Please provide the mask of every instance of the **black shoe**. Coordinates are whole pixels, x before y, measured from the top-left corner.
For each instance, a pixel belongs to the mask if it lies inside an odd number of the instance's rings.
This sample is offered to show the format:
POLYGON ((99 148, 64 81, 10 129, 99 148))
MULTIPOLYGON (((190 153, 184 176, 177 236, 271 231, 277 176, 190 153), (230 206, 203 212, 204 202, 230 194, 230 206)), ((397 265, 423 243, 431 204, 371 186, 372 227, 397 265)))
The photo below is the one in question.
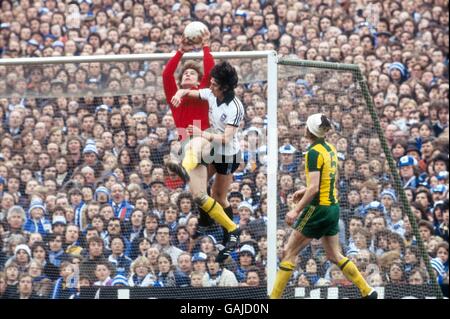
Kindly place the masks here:
POLYGON ((169 170, 179 176, 183 181, 186 185, 190 180, 190 178, 188 173, 185 168, 181 165, 177 163, 173 162, 170 162, 166 165, 168 169, 169 170))
POLYGON ((192 237, 192 239, 196 239, 200 237, 205 236, 206 234, 207 227, 201 226, 199 226, 196 231, 192 237))
POLYGON ((222 264, 230 255, 230 251, 229 251, 225 248, 221 250, 220 250, 216 258, 216 262, 220 264, 222 264))
POLYGON ((235 250, 238 245, 239 238, 240 232, 238 228, 237 229, 229 233, 229 239, 226 244, 224 249, 220 250, 218 255, 215 260, 219 263, 221 263, 227 259, 230 255, 233 250, 235 250))
POLYGON ((225 246, 226 248, 230 249, 230 251, 235 249, 237 247, 239 240, 240 232, 238 227, 237 229, 229 233, 227 237, 228 237, 228 240, 225 246))
POLYGON ((373 289, 368 295, 362 298, 363 299, 378 299, 378 295, 377 291, 373 289))

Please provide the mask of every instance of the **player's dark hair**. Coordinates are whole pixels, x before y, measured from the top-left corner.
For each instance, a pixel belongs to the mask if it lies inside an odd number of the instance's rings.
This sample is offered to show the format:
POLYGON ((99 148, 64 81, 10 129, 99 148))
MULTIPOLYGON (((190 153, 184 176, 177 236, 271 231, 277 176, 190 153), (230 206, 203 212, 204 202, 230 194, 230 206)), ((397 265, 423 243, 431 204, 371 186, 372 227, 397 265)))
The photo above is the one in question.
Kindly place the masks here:
POLYGON ((219 64, 215 65, 211 71, 211 78, 214 78, 224 93, 224 95, 228 93, 233 92, 237 86, 238 82, 238 76, 236 70, 229 62, 225 61, 219 64))

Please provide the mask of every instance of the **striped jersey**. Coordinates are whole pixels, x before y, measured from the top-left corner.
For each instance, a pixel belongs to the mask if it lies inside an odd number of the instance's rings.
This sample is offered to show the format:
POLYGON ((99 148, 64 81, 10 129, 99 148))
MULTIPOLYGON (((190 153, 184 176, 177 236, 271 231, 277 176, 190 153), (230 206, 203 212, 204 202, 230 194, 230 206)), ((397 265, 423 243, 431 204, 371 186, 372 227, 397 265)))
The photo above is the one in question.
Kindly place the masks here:
MULTIPOLYGON (((218 106, 217 99, 209 88, 199 89, 200 98, 203 100, 207 100, 209 105, 209 114, 210 126, 218 133, 224 133, 227 125, 231 125, 239 128, 240 123, 243 119, 245 113, 244 108, 240 100, 236 97, 230 97, 229 100, 226 99, 218 106)), ((236 133, 227 145, 215 145, 215 153, 223 155, 234 155, 238 153, 240 149, 240 144, 236 133)))
POLYGON ((336 176, 338 168, 338 162, 337 153, 335 147, 327 142, 323 138, 318 140, 310 146, 306 154, 305 161, 305 168, 307 185, 310 185, 310 178, 309 173, 311 172, 320 171, 320 178, 319 191, 311 202, 311 205, 319 205, 328 206, 339 203, 336 193, 336 176))

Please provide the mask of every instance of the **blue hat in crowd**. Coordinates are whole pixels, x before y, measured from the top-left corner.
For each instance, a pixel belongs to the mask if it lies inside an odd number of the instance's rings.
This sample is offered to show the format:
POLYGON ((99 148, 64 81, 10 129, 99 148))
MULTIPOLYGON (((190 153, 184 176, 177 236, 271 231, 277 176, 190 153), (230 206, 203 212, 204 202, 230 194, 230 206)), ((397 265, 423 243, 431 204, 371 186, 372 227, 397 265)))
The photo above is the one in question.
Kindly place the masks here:
POLYGON ((47 34, 44 38, 45 40, 50 39, 53 41, 54 41, 58 38, 54 35, 52 34, 47 34))
POLYGON ((113 172, 108 172, 105 176, 103 180, 106 181, 110 176, 111 178, 111 176, 115 178, 116 182, 119 181, 117 174, 113 172))
POLYGON ((64 43, 61 41, 55 41, 52 45, 53 48, 57 47, 61 47, 64 48, 64 43))
POLYGON ((94 154, 98 155, 98 152, 96 146, 95 141, 94 141, 90 139, 88 140, 87 140, 86 144, 83 150, 83 154, 90 153, 96 153, 94 154))
POLYGON ((95 78, 90 78, 86 81, 90 84, 97 84, 100 82, 95 78))
POLYGON ((63 216, 57 215, 53 217, 52 221, 52 225, 63 224, 61 225, 66 225, 67 223, 66 218, 63 216))
POLYGON ((39 44, 35 39, 31 39, 26 42, 30 45, 32 45, 38 47, 39 45, 39 44))
POLYGON ((6 23, 1 23, 0 25, 0 29, 9 29, 10 27, 10 23, 8 23, 4 22, 6 23))
POLYGON ((434 258, 430 261, 432 268, 439 274, 437 275, 444 276, 445 274, 445 269, 444 265, 441 260, 440 258, 434 258))
POLYGON ((397 201, 397 199, 396 195, 395 190, 391 189, 384 189, 381 193, 380 195, 380 199, 385 196, 389 196, 391 197, 393 201, 397 201))
POLYGON ((396 69, 400 71, 402 80, 403 80, 407 79, 408 75, 408 73, 407 69, 404 64, 403 64, 399 62, 395 62, 391 64, 390 64, 388 68, 389 75, 393 69, 396 69))
POLYGON ((246 201, 243 201, 239 204, 238 209, 239 210, 243 209, 241 208, 246 208, 252 212, 250 213, 254 213, 254 210, 251 204, 246 201))
POLYGON ((205 237, 209 237, 215 246, 216 244, 217 246, 217 241, 215 237, 212 235, 210 234, 205 237))
POLYGON ((109 201, 111 196, 111 195, 109 190, 105 187, 103 186, 99 186, 95 191, 94 196, 95 200, 98 200, 98 195, 99 193, 103 193, 107 195, 109 201))
POLYGON ((359 250, 355 248, 351 248, 346 251, 346 256, 348 257, 352 256, 356 256, 358 254, 359 250))
POLYGON ((298 79, 297 81, 296 79, 296 85, 301 86, 305 86, 307 88, 309 87, 308 82, 306 80, 302 79, 298 79))
POLYGON ((449 172, 447 171, 442 171, 437 174, 437 179, 440 180, 444 180, 448 178, 449 174, 449 172))
POLYGON ((430 188, 430 186, 428 182, 428 174, 426 173, 421 173, 417 178, 418 185, 423 186, 427 188, 430 188))
POLYGON ((428 174, 426 173, 421 173, 417 178, 418 182, 421 183, 426 183, 427 185, 428 174))
POLYGON ((364 209, 366 213, 370 210, 375 210, 384 213, 385 209, 383 204, 382 203, 377 201, 374 201, 366 205, 364 209))
POLYGON ((253 256, 257 255, 256 254, 255 249, 252 245, 246 244, 244 244, 239 250, 239 254, 241 254, 245 252, 246 253, 248 253, 252 255, 253 256))
POLYGON ((49 12, 49 9, 45 7, 41 7, 38 11, 39 15, 43 15, 49 12))
POLYGON ((5 179, 4 178, 0 176, 0 184, 1 184, 5 185, 6 183, 5 179))
POLYGON ((297 151, 295 147, 290 144, 288 144, 281 146, 279 149, 279 153, 284 154, 293 154, 297 151))
POLYGON ((431 189, 431 193, 445 193, 447 191, 447 187, 444 185, 441 184, 437 185, 431 189))
POLYGON ((109 189, 103 186, 99 186, 95 191, 95 194, 102 193, 104 193, 108 195, 108 196, 110 195, 110 191, 108 190, 109 189))
POLYGON ((42 202, 38 201, 34 202, 33 201, 30 205, 30 207, 28 211, 28 215, 30 215, 33 210, 38 208, 42 209, 44 214, 46 214, 46 209, 42 202))
POLYGON ((192 258, 192 262, 202 261, 206 261, 207 259, 207 255, 203 252, 199 252, 195 254, 194 254, 192 258))
POLYGON ((102 104, 98 106, 97 106, 95 110, 95 113, 99 112, 101 110, 105 110, 109 112, 111 112, 111 108, 107 105, 106 104, 102 104))
POLYGON ((140 111, 135 113, 134 112, 133 116, 140 116, 147 117, 147 113, 143 111, 140 111))
POLYGON ((404 155, 406 156, 402 156, 399 160, 398 165, 400 167, 413 166, 417 166, 418 164, 417 160, 413 157, 408 155, 404 155))
POLYGON ((236 16, 241 16, 245 18, 247 17, 247 13, 245 11, 241 10, 236 10, 235 15, 236 16))
POLYGON ((79 5, 80 4, 84 2, 90 5, 92 4, 92 0, 78 0, 79 5))
POLYGON ((116 286, 120 285, 124 286, 128 286, 128 282, 126 277, 120 274, 119 274, 115 276, 112 281, 112 286, 116 286))

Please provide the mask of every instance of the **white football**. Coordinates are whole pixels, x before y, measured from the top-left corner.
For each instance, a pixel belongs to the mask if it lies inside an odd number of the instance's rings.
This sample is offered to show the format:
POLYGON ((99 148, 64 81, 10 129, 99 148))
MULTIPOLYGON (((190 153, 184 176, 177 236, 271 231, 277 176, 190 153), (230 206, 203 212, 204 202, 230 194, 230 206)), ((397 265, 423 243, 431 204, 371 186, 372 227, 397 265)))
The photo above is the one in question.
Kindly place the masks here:
POLYGON ((185 27, 184 32, 184 37, 188 40, 194 43, 200 43, 201 41, 201 36, 203 31, 207 31, 208 29, 206 25, 201 22, 197 21, 195 21, 190 23, 185 27))

